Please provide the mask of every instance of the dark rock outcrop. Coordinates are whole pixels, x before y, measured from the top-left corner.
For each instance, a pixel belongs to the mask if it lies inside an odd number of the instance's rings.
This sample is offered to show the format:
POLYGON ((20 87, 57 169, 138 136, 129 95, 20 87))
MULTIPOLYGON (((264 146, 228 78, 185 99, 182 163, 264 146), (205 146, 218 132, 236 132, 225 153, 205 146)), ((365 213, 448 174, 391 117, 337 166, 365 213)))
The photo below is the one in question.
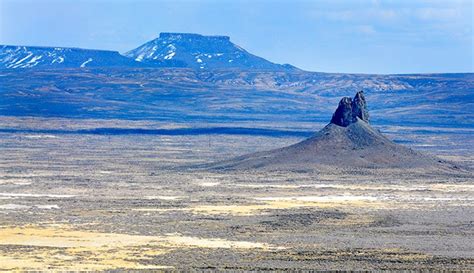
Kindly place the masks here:
POLYGON ((358 91, 353 99, 346 97, 342 98, 339 103, 338 107, 332 117, 331 123, 341 126, 346 127, 351 124, 357 122, 358 118, 368 123, 369 121, 369 116, 366 101, 364 96, 363 91, 358 91))
POLYGON ((209 168, 221 170, 245 170, 256 169, 279 170, 312 170, 328 168, 345 169, 351 170, 365 168, 371 169, 378 168, 386 168, 403 170, 412 169, 418 169, 424 172, 428 170, 432 171, 453 173, 459 171, 458 167, 451 163, 413 150, 395 143, 370 126, 367 106, 363 92, 359 91, 353 99, 346 97, 341 100, 329 124, 313 136, 293 145, 277 149, 249 154, 228 160, 205 165, 209 168))
POLYGON ((368 123, 369 121, 369 115, 366 102, 363 91, 358 91, 360 92, 357 92, 352 102, 352 110, 353 122, 357 122, 357 117, 362 120, 368 123))
POLYGON ((349 97, 345 97, 340 100, 338 107, 332 117, 331 122, 337 125, 345 127, 352 123, 353 122, 352 105, 352 99, 349 97))

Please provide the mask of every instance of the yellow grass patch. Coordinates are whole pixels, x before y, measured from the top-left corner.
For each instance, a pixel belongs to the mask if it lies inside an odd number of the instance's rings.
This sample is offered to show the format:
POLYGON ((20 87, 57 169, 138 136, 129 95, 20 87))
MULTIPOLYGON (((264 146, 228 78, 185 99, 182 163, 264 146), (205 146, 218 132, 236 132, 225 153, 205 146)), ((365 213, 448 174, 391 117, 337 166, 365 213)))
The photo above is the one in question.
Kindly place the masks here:
POLYGON ((337 196, 333 198, 312 196, 304 196, 302 197, 270 197, 256 199, 262 202, 258 204, 228 205, 207 205, 199 206, 187 209, 195 213, 202 214, 227 214, 244 216, 249 215, 261 214, 268 210, 289 209, 307 207, 332 208, 347 207, 362 207, 381 206, 382 203, 373 198, 367 197, 337 196))
POLYGON ((20 227, 8 227, 0 229, 0 246, 4 246, 0 250, 0 270, 52 269, 68 270, 66 269, 83 270, 126 269, 161 269, 170 267, 159 265, 142 264, 143 260, 150 260, 155 256, 164 254, 175 249, 184 248, 223 248, 271 250, 275 247, 262 243, 239 241, 232 241, 215 238, 202 238, 186 236, 179 234, 167 234, 159 236, 148 236, 73 230, 70 226, 57 225, 45 227, 30 226, 20 227), (20 247, 32 247, 25 251, 20 247), (10 248, 5 246, 16 246, 10 248))

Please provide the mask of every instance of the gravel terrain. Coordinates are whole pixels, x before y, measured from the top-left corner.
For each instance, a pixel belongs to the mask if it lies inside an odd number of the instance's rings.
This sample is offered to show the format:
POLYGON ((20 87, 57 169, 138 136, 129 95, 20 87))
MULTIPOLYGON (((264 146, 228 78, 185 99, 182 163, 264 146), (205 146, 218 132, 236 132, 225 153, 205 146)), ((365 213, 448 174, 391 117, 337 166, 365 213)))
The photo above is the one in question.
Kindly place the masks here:
MULTIPOLYGON (((390 169, 346 169, 328 168, 311 171, 207 171, 188 168, 254 152, 269 150, 297 143, 304 138, 291 136, 277 137, 253 135, 209 135, 77 134, 56 134, 34 133, 44 125, 56 128, 99 128, 116 127, 116 121, 49 119, 46 124, 44 120, 0 118, 1 128, 12 128, 19 123, 30 132, 0 132, 0 270, 100 270, 129 269, 156 270, 186 269, 259 270, 311 269, 326 270, 425 269, 474 270, 474 207, 474 176, 469 172, 453 175, 421 170, 401 171, 390 169)), ((450 160, 464 166, 473 167, 471 131, 447 127, 433 131, 428 127, 377 127, 391 139, 415 149, 450 160)), ((121 121, 120 127, 146 126, 138 123, 121 121)), ((156 129, 161 124, 145 124, 156 129)))

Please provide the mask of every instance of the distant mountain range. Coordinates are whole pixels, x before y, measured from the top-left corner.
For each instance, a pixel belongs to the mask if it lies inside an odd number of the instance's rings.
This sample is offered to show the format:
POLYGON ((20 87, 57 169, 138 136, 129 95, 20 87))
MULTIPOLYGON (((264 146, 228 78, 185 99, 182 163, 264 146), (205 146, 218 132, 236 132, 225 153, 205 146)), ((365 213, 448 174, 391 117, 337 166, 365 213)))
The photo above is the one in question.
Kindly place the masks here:
POLYGON ((208 36, 186 33, 161 33, 158 38, 148 42, 122 55, 115 51, 82 49, 78 48, 22 46, 14 46, 6 45, 0 46, 0 69, 49 68, 111 67, 184 67, 196 69, 227 69, 264 70, 281 71, 297 69, 290 65, 284 65, 276 64, 248 52, 237 45, 233 44, 228 36, 208 36))
POLYGON ((229 37, 176 33, 162 33, 158 38, 122 55, 115 51, 90 50, 71 48, 45 47, 0 46, 0 116, 22 116, 159 120, 171 122, 213 122, 256 121, 275 122, 282 121, 325 122, 333 111, 334 105, 341 97, 362 89, 371 102, 370 106, 374 124, 394 125, 403 120, 404 124, 461 127, 473 128, 474 111, 474 73, 444 74, 378 75, 307 72, 288 65, 279 65, 251 54, 231 42, 229 37))

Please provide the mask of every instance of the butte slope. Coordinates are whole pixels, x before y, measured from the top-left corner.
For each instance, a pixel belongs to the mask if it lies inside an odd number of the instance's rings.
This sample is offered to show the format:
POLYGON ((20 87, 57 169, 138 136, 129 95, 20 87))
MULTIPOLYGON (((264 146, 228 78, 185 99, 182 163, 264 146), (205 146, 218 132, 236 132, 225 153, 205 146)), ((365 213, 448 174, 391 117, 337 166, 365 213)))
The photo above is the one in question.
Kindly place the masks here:
POLYGON ((346 97, 342 99, 329 124, 310 138, 296 144, 286 147, 242 156, 229 160, 211 164, 211 169, 222 170, 242 170, 257 169, 280 170, 316 170, 327 167, 332 167, 345 169, 376 168, 414 169, 418 168, 447 171, 459 169, 454 164, 418 152, 393 142, 369 125, 369 117, 363 92, 359 91, 353 99, 346 97))

